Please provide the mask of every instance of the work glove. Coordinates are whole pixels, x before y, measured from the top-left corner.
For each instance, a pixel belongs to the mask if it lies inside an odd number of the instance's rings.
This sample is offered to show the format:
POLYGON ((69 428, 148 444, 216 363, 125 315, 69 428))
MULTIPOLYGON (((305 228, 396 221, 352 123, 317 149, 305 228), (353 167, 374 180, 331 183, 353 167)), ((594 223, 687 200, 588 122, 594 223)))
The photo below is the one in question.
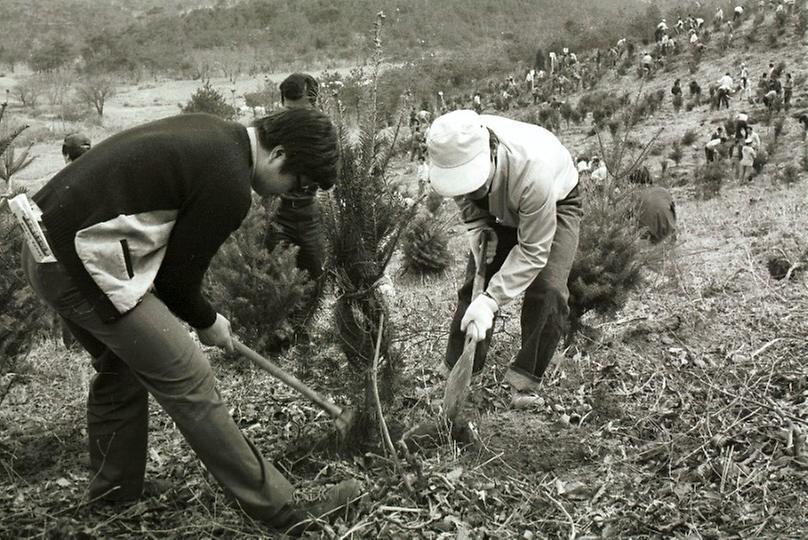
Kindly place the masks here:
POLYGON ((471 335, 475 342, 482 341, 485 337, 488 330, 492 328, 494 315, 498 309, 498 303, 492 298, 484 293, 476 297, 468 307, 461 321, 460 330, 471 335))
POLYGON ((487 220, 481 219, 466 224, 467 236, 471 252, 474 258, 476 267, 479 268, 481 260, 480 246, 483 236, 487 236, 488 240, 485 258, 486 263, 492 262, 495 255, 498 241, 497 236, 493 228, 489 225, 487 220))
POLYGON ((202 329, 195 329, 200 340, 204 345, 221 347, 228 352, 233 352, 234 348, 233 337, 231 331, 231 326, 229 320, 217 313, 215 322, 210 327, 202 329))

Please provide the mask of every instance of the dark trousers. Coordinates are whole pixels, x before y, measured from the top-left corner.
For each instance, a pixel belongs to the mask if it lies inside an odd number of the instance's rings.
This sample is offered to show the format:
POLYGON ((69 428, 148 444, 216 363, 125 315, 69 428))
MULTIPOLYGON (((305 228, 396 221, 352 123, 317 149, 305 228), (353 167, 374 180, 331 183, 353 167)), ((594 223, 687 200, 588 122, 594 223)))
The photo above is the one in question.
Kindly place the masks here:
POLYGON ((720 110, 722 103, 725 108, 729 109, 729 94, 727 91, 719 89, 718 94, 718 107, 720 110))
POLYGON ((297 267, 307 272, 310 279, 315 280, 315 289, 301 311, 292 315, 296 326, 305 325, 317 306, 317 301, 322 284, 323 266, 323 252, 322 229, 320 209, 316 198, 313 194, 310 198, 302 199, 288 199, 282 198, 275 217, 269 228, 265 244, 267 249, 271 250, 280 243, 298 246, 297 261, 297 267))
POLYGON ((116 501, 130 501, 138 498, 142 492, 147 455, 148 419, 148 394, 152 395, 168 414, 207 469, 248 514, 257 519, 271 523, 292 497, 293 487, 242 433, 220 397, 209 361, 186 328, 155 295, 148 293, 136 307, 111 324, 102 321, 59 263, 37 264, 26 248, 23 252, 23 265, 26 276, 36 294, 68 321, 73 335, 91 355, 96 373, 91 383, 87 404, 90 474, 89 498, 116 501))
MULTIPOLYGON (((568 303, 569 293, 567 282, 578 245, 580 221, 583 213, 580 195, 577 186, 568 196, 556 204, 557 226, 547 264, 525 291, 520 321, 521 329, 521 347, 511 368, 535 380, 540 379, 552 358, 564 332, 569 312, 568 303)), ((465 281, 458 293, 458 304, 451 324, 445 359, 446 364, 450 369, 462 353, 465 337, 460 328, 462 318, 471 301, 475 265, 473 256, 469 252, 465 281)), ((485 285, 502 266, 510 251, 518 242, 516 228, 495 224, 494 229, 498 240, 496 253, 492 262, 486 267, 485 285)), ((485 340, 479 342, 475 354, 474 373, 482 369, 490 344, 493 330, 489 330, 485 340)))

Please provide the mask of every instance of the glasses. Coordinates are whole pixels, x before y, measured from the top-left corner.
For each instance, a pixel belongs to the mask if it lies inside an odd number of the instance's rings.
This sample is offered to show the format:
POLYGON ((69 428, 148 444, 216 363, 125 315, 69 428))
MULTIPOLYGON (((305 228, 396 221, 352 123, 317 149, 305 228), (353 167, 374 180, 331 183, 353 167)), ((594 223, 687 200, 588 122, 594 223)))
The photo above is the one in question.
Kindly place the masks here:
POLYGON ((305 181, 301 175, 296 175, 296 183, 298 191, 302 191, 313 192, 317 190, 318 186, 317 184, 306 179, 305 181))

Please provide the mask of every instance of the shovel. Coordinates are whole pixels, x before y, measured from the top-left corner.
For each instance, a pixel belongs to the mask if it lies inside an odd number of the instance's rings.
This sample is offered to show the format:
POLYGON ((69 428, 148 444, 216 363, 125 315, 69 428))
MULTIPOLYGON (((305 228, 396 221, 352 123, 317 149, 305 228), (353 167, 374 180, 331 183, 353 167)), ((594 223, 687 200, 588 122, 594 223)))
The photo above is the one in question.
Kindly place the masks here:
MULTIPOLYGON (((456 420, 468 395, 474 362, 475 351, 477 343, 473 339, 472 334, 467 327, 463 351, 448 376, 444 396, 444 413, 447 419, 453 424, 456 420)), ((471 298, 472 302, 483 290, 486 270, 486 255, 488 240, 488 235, 483 233, 480 248, 480 261, 474 278, 471 298)))
POLYGON ((234 339, 234 346, 237 351, 257 366, 290 387, 298 391, 305 397, 331 416, 335 421, 335 425, 341 437, 346 438, 353 423, 354 413, 353 409, 340 407, 317 392, 289 373, 285 371, 247 346, 234 339))

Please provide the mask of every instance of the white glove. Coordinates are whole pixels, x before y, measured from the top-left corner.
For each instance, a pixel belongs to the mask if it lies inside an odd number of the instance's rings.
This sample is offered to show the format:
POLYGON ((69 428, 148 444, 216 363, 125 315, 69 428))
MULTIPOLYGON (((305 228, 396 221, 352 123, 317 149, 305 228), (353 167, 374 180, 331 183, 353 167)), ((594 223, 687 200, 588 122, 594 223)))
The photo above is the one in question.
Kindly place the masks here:
POLYGON ((496 252, 498 239, 494 230, 484 221, 478 221, 467 224, 467 236, 470 248, 475 261, 476 267, 480 267, 480 248, 483 235, 487 236, 488 240, 485 258, 486 263, 492 262, 496 252))
POLYGON ((485 294, 480 294, 468 307, 461 321, 460 329, 465 332, 470 333, 475 342, 482 341, 485 337, 488 330, 492 328, 494 315, 498 309, 497 301, 485 294))

